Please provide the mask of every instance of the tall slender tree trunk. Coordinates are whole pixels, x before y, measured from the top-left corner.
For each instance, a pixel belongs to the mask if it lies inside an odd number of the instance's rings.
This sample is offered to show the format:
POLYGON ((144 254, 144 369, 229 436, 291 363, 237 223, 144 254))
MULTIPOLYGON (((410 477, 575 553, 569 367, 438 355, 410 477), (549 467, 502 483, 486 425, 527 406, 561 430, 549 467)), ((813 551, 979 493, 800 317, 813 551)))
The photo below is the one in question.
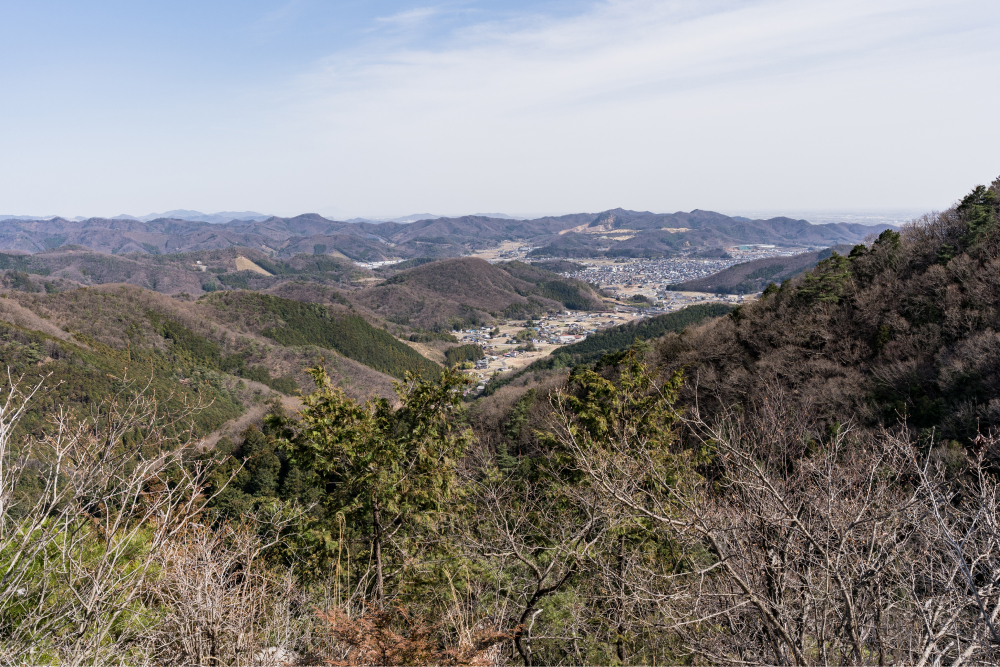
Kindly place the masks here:
POLYGON ((382 524, 380 507, 377 498, 373 497, 372 501, 373 515, 373 548, 376 571, 375 594, 375 598, 380 607, 384 604, 384 582, 382 554, 382 524))
POLYGON ((624 582, 625 558, 625 535, 623 532, 619 537, 619 550, 617 562, 619 579, 619 598, 618 602, 621 607, 617 610, 619 617, 619 621, 617 627, 616 650, 617 655, 622 665, 626 664, 626 655, 624 643, 624 638, 625 628, 623 623, 625 599, 624 582))

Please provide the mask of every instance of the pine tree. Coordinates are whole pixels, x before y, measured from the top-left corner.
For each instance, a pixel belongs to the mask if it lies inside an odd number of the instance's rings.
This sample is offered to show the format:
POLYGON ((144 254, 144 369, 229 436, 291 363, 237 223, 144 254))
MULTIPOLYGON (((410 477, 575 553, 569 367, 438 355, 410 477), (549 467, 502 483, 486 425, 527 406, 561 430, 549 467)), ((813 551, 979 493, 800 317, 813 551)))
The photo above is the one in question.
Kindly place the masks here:
POLYGON ((461 389, 469 380, 457 371, 445 371, 436 382, 420 380, 408 374, 405 382, 395 384, 400 403, 396 407, 383 397, 358 404, 333 385, 322 366, 308 370, 319 389, 304 399, 301 422, 289 423, 285 443, 296 464, 328 491, 323 500, 330 518, 342 513, 349 528, 365 532, 375 572, 372 593, 379 605, 385 600, 388 563, 402 562, 413 554, 390 553, 416 541, 411 539, 419 530, 432 527, 458 489, 455 466, 471 439, 471 433, 456 419, 461 408, 461 389))

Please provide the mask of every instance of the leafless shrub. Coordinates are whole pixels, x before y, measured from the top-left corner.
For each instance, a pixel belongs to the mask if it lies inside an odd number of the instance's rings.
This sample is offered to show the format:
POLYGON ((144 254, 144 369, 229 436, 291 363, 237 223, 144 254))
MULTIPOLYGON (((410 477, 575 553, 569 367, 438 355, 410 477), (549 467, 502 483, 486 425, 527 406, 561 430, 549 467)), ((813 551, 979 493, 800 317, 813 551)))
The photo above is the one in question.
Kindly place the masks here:
POLYGON ((535 643, 556 641, 572 647, 577 637, 539 635, 535 628, 536 621, 545 608, 545 600, 566 588, 571 581, 582 573, 613 522, 600 506, 598 496, 588 489, 560 483, 559 478, 567 469, 555 458, 537 461, 540 480, 530 481, 507 476, 494 469, 485 478, 471 482, 476 521, 464 538, 470 556, 489 572, 487 576, 503 582, 506 595, 503 600, 493 600, 491 612, 497 615, 499 625, 510 632, 515 650, 526 666, 537 662, 535 643))
POLYGON ((180 464, 191 438, 186 423, 191 412, 170 416, 162 415, 155 397, 124 378, 119 393, 109 397, 91 418, 79 419, 61 411, 51 416, 51 426, 44 436, 14 439, 17 423, 29 401, 40 391, 41 383, 28 388, 11 378, 4 401, 0 406, 0 661, 57 662, 62 664, 101 663, 142 660, 136 640, 159 619, 142 601, 145 584, 158 576, 158 555, 185 530, 209 500, 201 495, 210 462, 180 464))
POLYGON ((328 623, 331 636, 339 645, 336 658, 326 660, 328 664, 346 666, 383 665, 471 665, 484 667, 497 664, 497 649, 500 643, 511 638, 508 634, 500 632, 486 624, 479 624, 476 630, 455 647, 443 648, 440 642, 438 625, 422 618, 414 618, 401 606, 381 608, 370 608, 354 619, 338 607, 319 615, 328 623))
MULTIPOLYGON (((1000 601, 996 572, 1000 570, 1000 494, 982 456, 974 460, 956 488, 906 431, 865 436, 842 427, 824 438, 813 432, 807 414, 776 390, 708 424, 694 411, 684 420, 687 427, 712 454, 713 466, 696 474, 622 434, 603 442, 588 442, 564 412, 558 435, 603 497, 679 546, 690 557, 683 568, 670 571, 644 562, 620 571, 621 580, 642 610, 654 602, 659 613, 634 619, 678 636, 685 651, 717 664, 955 664, 993 660, 1000 601)), ((995 443, 981 442, 984 451, 995 443)))
POLYGON ((295 515, 266 516, 260 511, 256 516, 244 517, 244 523, 211 528, 193 524, 181 535, 165 544, 155 555, 159 575, 149 583, 147 593, 150 606, 159 610, 159 621, 147 631, 143 641, 145 652, 161 664, 186 665, 216 665, 277 664, 282 656, 291 659, 294 655, 290 648, 298 634, 297 605, 307 612, 308 602, 301 599, 291 572, 276 571, 263 562, 262 553, 282 540, 281 531, 295 515), (270 535, 263 540, 259 534, 261 524, 271 527, 270 535))

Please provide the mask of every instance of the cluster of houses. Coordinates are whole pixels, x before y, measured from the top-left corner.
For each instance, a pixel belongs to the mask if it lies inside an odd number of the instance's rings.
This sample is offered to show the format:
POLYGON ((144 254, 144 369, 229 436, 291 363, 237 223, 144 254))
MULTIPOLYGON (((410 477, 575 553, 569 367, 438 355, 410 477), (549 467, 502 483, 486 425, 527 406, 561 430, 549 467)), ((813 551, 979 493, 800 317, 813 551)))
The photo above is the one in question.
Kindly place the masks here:
POLYGON ((620 323, 631 318, 617 312, 609 313, 564 312, 541 317, 529 327, 520 330, 520 334, 508 331, 494 335, 494 329, 487 326, 451 331, 464 344, 476 344, 482 348, 486 356, 475 363, 475 370, 479 372, 479 386, 467 389, 465 394, 482 392, 486 380, 481 373, 492 368, 499 373, 509 369, 505 360, 519 358, 527 353, 512 348, 529 342, 538 345, 569 345, 583 340, 601 327, 620 323), (525 329, 533 334, 530 339, 525 339, 525 329))
POLYGON ((451 333, 457 337, 461 336, 460 341, 468 343, 476 343, 481 345, 485 344, 492 339, 491 334, 492 329, 489 327, 483 327, 479 329, 470 329, 462 331, 452 331, 451 333))

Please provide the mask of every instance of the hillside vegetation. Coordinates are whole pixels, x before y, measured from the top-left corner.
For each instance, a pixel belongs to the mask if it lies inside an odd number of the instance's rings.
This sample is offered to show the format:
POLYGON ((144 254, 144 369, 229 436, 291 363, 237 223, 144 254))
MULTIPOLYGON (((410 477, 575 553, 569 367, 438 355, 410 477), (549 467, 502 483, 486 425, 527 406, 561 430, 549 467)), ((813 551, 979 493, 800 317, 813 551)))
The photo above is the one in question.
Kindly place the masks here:
MULTIPOLYGON (((398 358, 409 368, 425 363, 396 348, 404 345, 382 330, 372 333, 373 327, 366 322, 356 324, 350 329, 363 332, 369 347, 357 353, 358 339, 346 350, 360 359, 353 359, 319 343, 285 345, 263 334, 263 328, 283 326, 280 316, 254 302, 255 293, 227 293, 239 307, 225 308, 226 301, 175 299, 129 285, 106 285, 51 294, 11 291, 0 302, 0 319, 27 330, 78 342, 83 340, 91 347, 99 344, 125 362, 114 373, 122 373, 128 359, 167 354, 165 362, 179 381, 191 382, 194 370, 217 375, 229 384, 236 385, 241 380, 263 384, 280 393, 295 394, 299 388, 310 390, 311 380, 304 370, 322 356, 327 357, 329 373, 354 396, 392 395, 391 377, 406 372, 385 361, 398 358), (382 346, 390 346, 394 352, 382 353, 382 346), (384 373, 379 368, 392 369, 393 373, 384 373)), ((325 292, 337 309, 350 315, 350 309, 336 303, 336 293, 325 292)))
POLYGON ((236 292, 210 296, 206 301, 212 308, 238 314, 240 318, 254 322, 262 335, 285 346, 314 346, 336 351, 345 357, 357 361, 386 374, 401 378, 408 372, 432 376, 440 372, 441 368, 398 340, 386 331, 375 328, 359 315, 334 310, 322 304, 305 303, 268 295, 249 292, 236 292))
POLYGON ((61 409, 80 414, 88 413, 127 382, 126 377, 148 384, 148 389, 163 397, 165 409, 176 410, 185 405, 206 405, 193 416, 194 434, 203 435, 221 427, 226 421, 241 415, 252 396, 236 380, 218 371, 218 365, 204 365, 179 348, 114 348, 82 334, 59 337, 0 321, 0 358, 13 376, 43 377, 46 389, 43 398, 33 404, 19 424, 28 431, 39 432, 53 412, 61 409))
POLYGON ((461 258, 428 263, 399 272, 381 284, 354 292, 349 296, 355 304, 395 323, 429 330, 442 331, 490 323, 499 318, 522 318, 535 317, 545 312, 567 309, 582 310, 603 310, 604 306, 592 287, 580 281, 563 278, 557 274, 519 262, 494 265, 477 258, 461 258))
POLYGON ((814 267, 818 262, 831 256, 834 251, 845 255, 851 250, 851 246, 836 246, 832 248, 785 257, 773 257, 754 260, 733 266, 707 277, 667 286, 668 289, 680 291, 692 291, 728 294, 753 294, 761 291, 771 282, 780 283, 814 267))
POLYGON ((282 260, 274 260, 264 253, 250 248, 231 248, 193 252, 155 255, 140 253, 117 255, 96 252, 80 247, 68 246, 29 255, 0 254, 0 271, 6 270, 5 281, 10 288, 32 292, 50 292, 111 283, 125 283, 168 294, 184 293, 194 295, 225 289, 248 289, 263 290, 279 286, 291 280, 305 280, 343 288, 349 286, 354 279, 370 277, 371 273, 346 260, 328 256, 298 255, 282 260), (273 275, 269 276, 250 270, 239 270, 237 257, 244 257, 273 275))
POLYGON ((680 336, 668 337, 663 346, 664 358, 672 368, 698 369, 702 399, 709 405, 780 388, 832 422, 850 417, 871 425, 895 423, 899 419, 928 432, 937 442, 955 440, 967 446, 978 437, 1000 426, 1000 414, 997 410, 1000 314, 1000 228, 996 223, 998 182, 990 188, 978 187, 953 209, 908 225, 900 233, 884 231, 871 246, 857 246, 846 256, 833 254, 804 276, 780 286, 771 284, 758 302, 741 307, 726 321, 680 336))

